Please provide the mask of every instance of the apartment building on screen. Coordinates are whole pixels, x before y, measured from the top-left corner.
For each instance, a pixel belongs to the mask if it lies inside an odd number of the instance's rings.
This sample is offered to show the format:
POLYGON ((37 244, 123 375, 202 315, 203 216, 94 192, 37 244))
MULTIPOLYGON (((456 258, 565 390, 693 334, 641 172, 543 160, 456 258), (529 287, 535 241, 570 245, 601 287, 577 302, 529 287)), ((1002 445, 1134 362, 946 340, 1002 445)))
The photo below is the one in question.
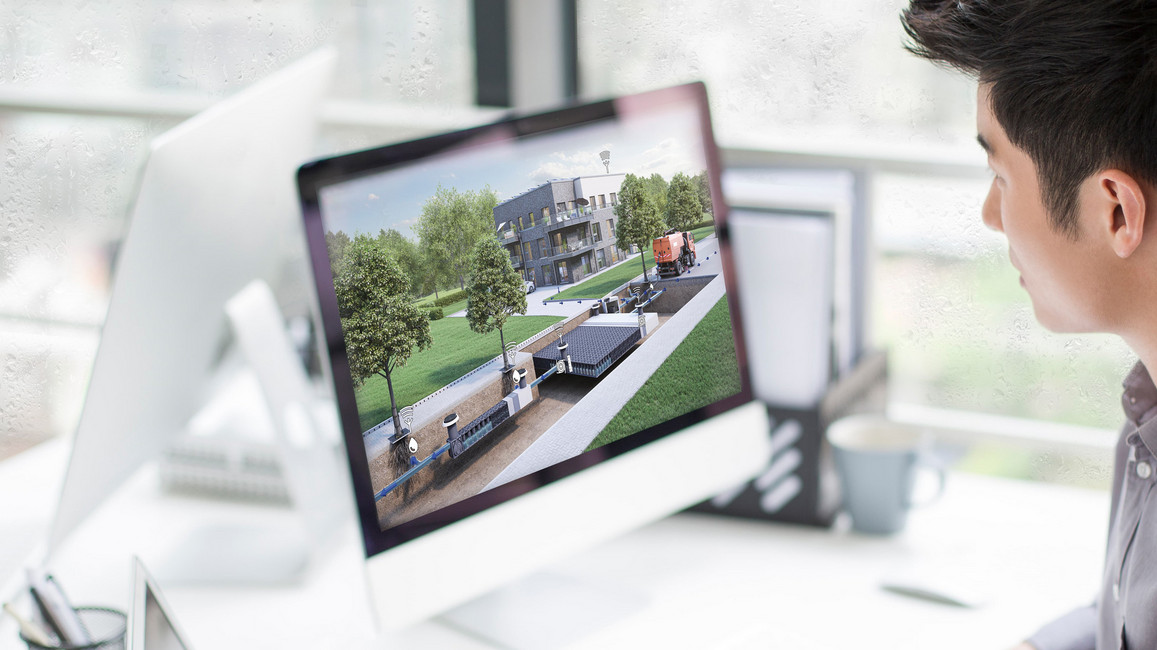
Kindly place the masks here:
POLYGON ((514 266, 526 280, 532 281, 538 286, 572 284, 628 257, 629 246, 619 247, 614 236, 616 220, 613 210, 625 174, 604 174, 551 180, 498 204, 493 211, 498 238, 509 252, 514 266))

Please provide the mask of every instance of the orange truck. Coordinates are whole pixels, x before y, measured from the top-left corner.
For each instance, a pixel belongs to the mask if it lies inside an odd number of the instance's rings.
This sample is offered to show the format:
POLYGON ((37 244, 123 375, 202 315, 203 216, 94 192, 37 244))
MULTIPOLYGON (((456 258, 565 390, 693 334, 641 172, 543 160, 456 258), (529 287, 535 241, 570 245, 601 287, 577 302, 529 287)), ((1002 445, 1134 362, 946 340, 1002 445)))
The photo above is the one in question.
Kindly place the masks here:
POLYGON ((690 232, 682 232, 670 231, 663 236, 653 240, 653 251, 656 264, 660 277, 679 276, 685 270, 694 266, 696 257, 694 238, 690 232))

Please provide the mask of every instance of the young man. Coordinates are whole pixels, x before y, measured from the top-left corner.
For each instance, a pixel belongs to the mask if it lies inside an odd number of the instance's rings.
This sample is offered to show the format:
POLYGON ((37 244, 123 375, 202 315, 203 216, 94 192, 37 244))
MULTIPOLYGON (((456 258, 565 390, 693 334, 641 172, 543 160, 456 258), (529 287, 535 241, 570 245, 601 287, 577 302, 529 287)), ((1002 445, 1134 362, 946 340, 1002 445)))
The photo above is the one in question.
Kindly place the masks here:
POLYGON ((1010 261, 1018 271, 1039 323, 1055 332, 1107 332, 1119 335, 1141 359, 1125 380, 1123 403, 1127 421, 1117 446, 1111 519, 1102 588, 1095 604, 1069 613, 1038 631, 1022 646, 1039 650, 1157 648, 1157 432, 1157 390, 1146 368, 1157 368, 1157 0, 912 0, 902 19, 915 54, 977 76, 978 140, 987 153, 994 178, 982 211, 985 224, 1007 236, 1010 261))

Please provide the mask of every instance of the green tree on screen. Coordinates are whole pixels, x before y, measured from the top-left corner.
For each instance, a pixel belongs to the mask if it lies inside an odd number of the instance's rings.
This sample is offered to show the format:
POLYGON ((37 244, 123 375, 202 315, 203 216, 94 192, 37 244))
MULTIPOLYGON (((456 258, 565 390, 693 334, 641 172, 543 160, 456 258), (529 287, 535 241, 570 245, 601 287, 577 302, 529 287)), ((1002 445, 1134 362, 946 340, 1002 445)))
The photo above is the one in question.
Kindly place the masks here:
POLYGON ((423 204, 422 213, 414 229, 418 235, 421 247, 437 266, 445 269, 457 279, 460 289, 464 289, 474 246, 482 237, 494 237, 493 209, 497 204, 497 194, 488 186, 481 190, 461 192, 454 188, 447 188, 439 185, 434 194, 423 204))
POLYGON ((467 317, 470 328, 476 333, 485 334, 497 329, 500 335, 500 343, 504 369, 509 365, 506 358, 505 342, 502 329, 509 317, 516 313, 526 314, 527 304, 523 280, 512 266, 509 254, 494 237, 486 237, 477 242, 472 253, 467 289, 467 317))
POLYGON ((702 221, 703 214, 698 193, 693 179, 682 173, 678 173, 672 178, 668 191, 666 218, 667 225, 680 231, 688 230, 694 225, 702 221))
POLYGON ((650 177, 640 177, 640 181, 645 188, 660 215, 666 214, 669 187, 668 183, 662 176, 657 173, 653 173, 650 177))
POLYGON ((359 387, 371 376, 377 375, 386 379, 391 403, 391 410, 395 433, 401 433, 402 429, 391 376, 394 371, 404 366, 414 350, 426 349, 432 344, 428 316, 411 303, 407 279, 396 263, 376 240, 366 235, 359 235, 346 247, 342 268, 334 283, 353 382, 359 387))
POLYGON ((645 282, 647 269, 645 258, 645 252, 650 249, 654 238, 661 236, 667 227, 660 214, 642 180, 632 174, 627 174, 622 183, 619 194, 619 202, 613 209, 618 221, 614 229, 617 241, 638 246, 645 282))
POLYGON ((713 215, 713 209, 711 197, 710 182, 708 177, 707 170, 702 170, 699 174, 695 175, 693 179, 699 198, 703 213, 713 215))
POLYGON ((379 244, 398 264, 402 272, 406 276, 410 295, 420 295, 423 282, 423 277, 422 259, 417 244, 409 240, 396 230, 392 228, 388 230, 381 230, 377 238, 379 244))
POLYGON ((350 238, 344 232, 339 230, 336 233, 327 231, 325 237, 327 252, 329 256, 332 275, 336 278, 339 272, 344 254, 345 248, 350 244, 350 238))

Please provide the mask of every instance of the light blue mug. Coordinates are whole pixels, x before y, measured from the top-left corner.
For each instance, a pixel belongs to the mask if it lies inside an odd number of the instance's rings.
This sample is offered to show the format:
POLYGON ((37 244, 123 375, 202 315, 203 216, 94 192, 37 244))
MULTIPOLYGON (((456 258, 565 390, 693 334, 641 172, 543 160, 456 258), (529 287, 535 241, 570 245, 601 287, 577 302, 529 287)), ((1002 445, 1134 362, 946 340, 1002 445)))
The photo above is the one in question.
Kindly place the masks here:
POLYGON ((938 499, 943 492, 946 478, 944 467, 933 459, 919 430, 891 421, 880 415, 854 415, 832 422, 827 431, 827 438, 832 448, 845 508, 851 516, 853 528, 860 532, 883 535, 896 533, 905 526, 909 510, 916 505, 926 505, 938 499), (921 469, 934 472, 938 480, 938 491, 930 498, 920 503, 913 502, 913 492, 917 472, 921 469))

